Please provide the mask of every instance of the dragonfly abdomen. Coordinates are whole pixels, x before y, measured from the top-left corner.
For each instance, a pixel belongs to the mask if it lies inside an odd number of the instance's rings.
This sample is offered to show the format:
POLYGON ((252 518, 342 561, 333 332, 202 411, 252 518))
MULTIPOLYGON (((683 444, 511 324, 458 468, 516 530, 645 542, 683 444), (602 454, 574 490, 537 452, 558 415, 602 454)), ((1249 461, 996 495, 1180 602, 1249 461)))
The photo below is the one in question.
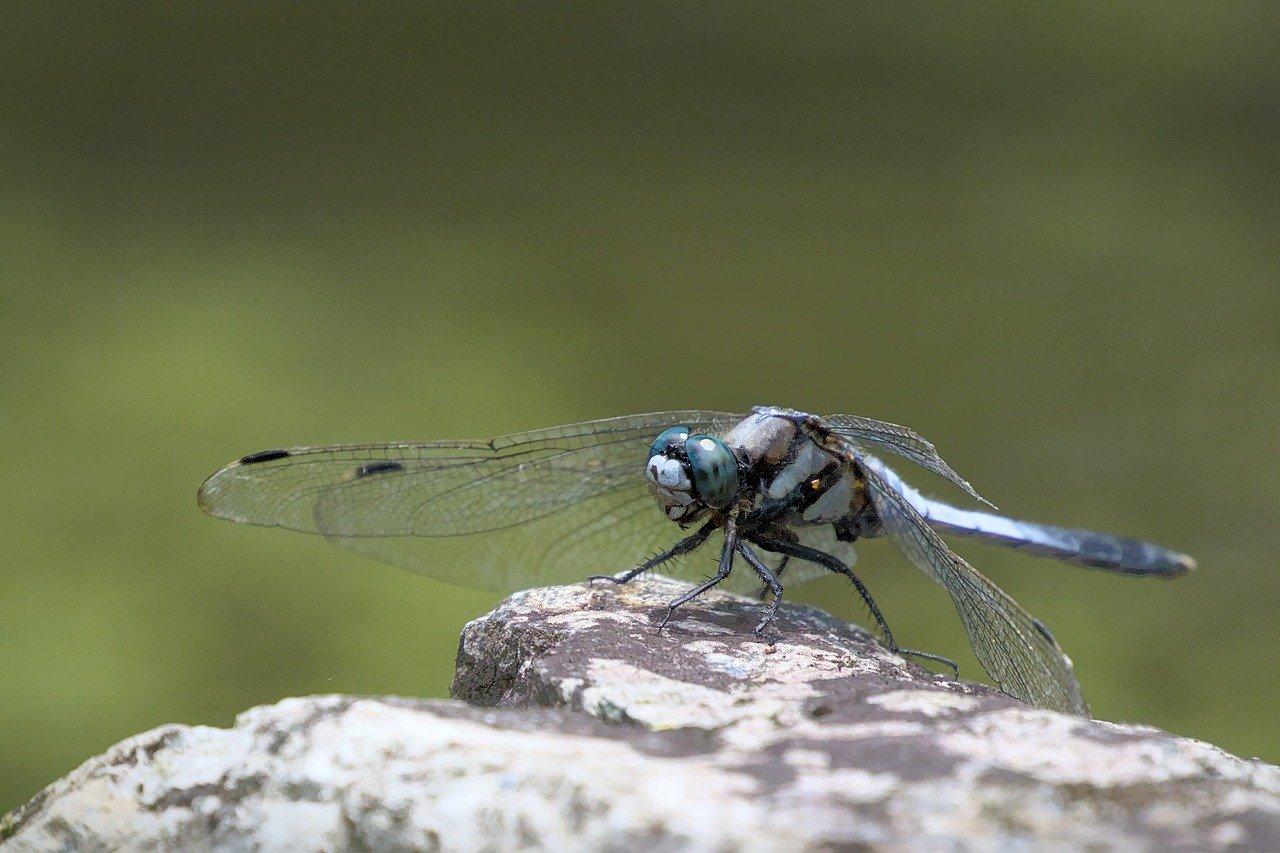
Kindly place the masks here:
POLYGON ((892 483, 930 525, 942 533, 977 539, 995 545, 1080 566, 1125 574, 1173 577, 1195 569, 1194 558, 1149 542, 1081 529, 1073 529, 1012 518, 982 511, 959 508, 923 495, 880 461, 870 457, 864 461, 892 483))

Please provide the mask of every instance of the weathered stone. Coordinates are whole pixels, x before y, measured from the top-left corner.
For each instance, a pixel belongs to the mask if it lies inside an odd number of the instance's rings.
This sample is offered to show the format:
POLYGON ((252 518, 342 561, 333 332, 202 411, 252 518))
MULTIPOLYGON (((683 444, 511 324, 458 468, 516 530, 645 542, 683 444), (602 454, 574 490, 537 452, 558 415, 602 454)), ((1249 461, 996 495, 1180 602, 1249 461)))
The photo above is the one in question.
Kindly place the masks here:
POLYGON ((760 605, 716 592, 687 606, 660 634, 654 629, 669 600, 687 587, 655 578, 626 587, 580 585, 521 592, 466 628, 461 641, 453 694, 464 702, 330 696, 292 699, 243 713, 232 728, 166 726, 126 740, 56 782, 8 819, 6 849, 155 847, 445 849, 557 848, 759 850, 861 846, 988 847, 1046 845, 1162 848, 1166 846, 1280 848, 1280 769, 1146 727, 1092 721, 1028 707, 989 688, 934 675, 885 651, 864 632, 813 609, 784 604, 767 643, 750 634, 760 605))

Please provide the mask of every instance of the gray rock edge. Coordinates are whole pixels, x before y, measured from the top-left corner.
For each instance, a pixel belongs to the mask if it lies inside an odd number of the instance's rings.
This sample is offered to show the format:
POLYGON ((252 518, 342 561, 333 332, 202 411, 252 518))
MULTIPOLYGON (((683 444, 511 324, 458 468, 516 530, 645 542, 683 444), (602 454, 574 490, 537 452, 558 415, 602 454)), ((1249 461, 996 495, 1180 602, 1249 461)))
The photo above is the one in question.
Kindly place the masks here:
POLYGON ((758 604, 716 592, 687 606, 661 634, 653 626, 684 585, 656 576, 626 587, 576 585, 520 592, 466 627, 460 641, 453 701, 339 696, 301 697, 245 711, 231 728, 169 725, 126 739, 54 783, 0 823, 3 849, 499 849, 512 848, 763 850, 902 846, 980 849, 1051 845, 1115 848, 1280 848, 1280 768, 1144 726, 1113 724, 1031 708, 992 689, 933 674, 888 652, 863 631, 813 608, 784 604, 767 643, 751 634, 758 604))

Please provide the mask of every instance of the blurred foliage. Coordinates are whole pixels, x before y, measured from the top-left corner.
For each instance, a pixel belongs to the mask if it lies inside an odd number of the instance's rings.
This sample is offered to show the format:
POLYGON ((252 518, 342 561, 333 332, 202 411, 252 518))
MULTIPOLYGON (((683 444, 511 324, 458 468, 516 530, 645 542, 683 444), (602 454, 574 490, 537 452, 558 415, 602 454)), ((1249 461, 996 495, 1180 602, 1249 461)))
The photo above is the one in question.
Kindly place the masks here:
MULTIPOLYGON (((496 598, 433 583, 299 536, 214 522, 196 511, 193 492, 206 473, 243 452, 289 443, 478 436, 612 414, 677 407, 738 408, 764 402, 888 418, 917 428, 1002 508, 1033 518, 1143 535, 1197 555, 1200 573, 1168 584, 1113 577, 971 546, 963 552, 1051 626, 1072 656, 1097 716, 1153 723, 1249 755, 1280 761, 1277 483, 1280 410, 1280 74, 1275 6, 1267 4, 750 4, 11 4, 0 15, 0 439, 1 809, 124 736, 169 721, 225 725, 246 706, 313 692, 447 694, 458 630, 496 598)), ((863 547, 861 568, 904 643, 958 656, 967 647, 948 600, 882 542, 863 547)), ((860 619, 847 586, 823 580, 793 595, 860 619)))

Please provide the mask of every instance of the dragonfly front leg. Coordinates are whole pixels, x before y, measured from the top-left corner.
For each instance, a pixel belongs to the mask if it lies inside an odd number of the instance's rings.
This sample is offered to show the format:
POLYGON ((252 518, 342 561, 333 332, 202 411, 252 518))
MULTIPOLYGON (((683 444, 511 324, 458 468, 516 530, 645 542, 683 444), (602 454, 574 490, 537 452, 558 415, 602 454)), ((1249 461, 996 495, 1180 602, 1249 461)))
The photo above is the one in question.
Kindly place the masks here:
POLYGON ((725 525, 724 542, 717 572, 714 576, 702 584, 671 602, 668 606, 667 611, 658 628, 659 632, 664 628, 677 608, 709 590, 727 578, 732 570, 733 557, 737 549, 738 539, 736 517, 730 516, 725 525))
POLYGON ((708 522, 691 535, 680 540, 670 549, 649 559, 639 566, 627 571, 620 576, 606 575, 593 575, 588 578, 588 583, 598 580, 621 584, 628 583, 636 577, 678 556, 689 553, 704 543, 716 527, 712 522, 708 522))

